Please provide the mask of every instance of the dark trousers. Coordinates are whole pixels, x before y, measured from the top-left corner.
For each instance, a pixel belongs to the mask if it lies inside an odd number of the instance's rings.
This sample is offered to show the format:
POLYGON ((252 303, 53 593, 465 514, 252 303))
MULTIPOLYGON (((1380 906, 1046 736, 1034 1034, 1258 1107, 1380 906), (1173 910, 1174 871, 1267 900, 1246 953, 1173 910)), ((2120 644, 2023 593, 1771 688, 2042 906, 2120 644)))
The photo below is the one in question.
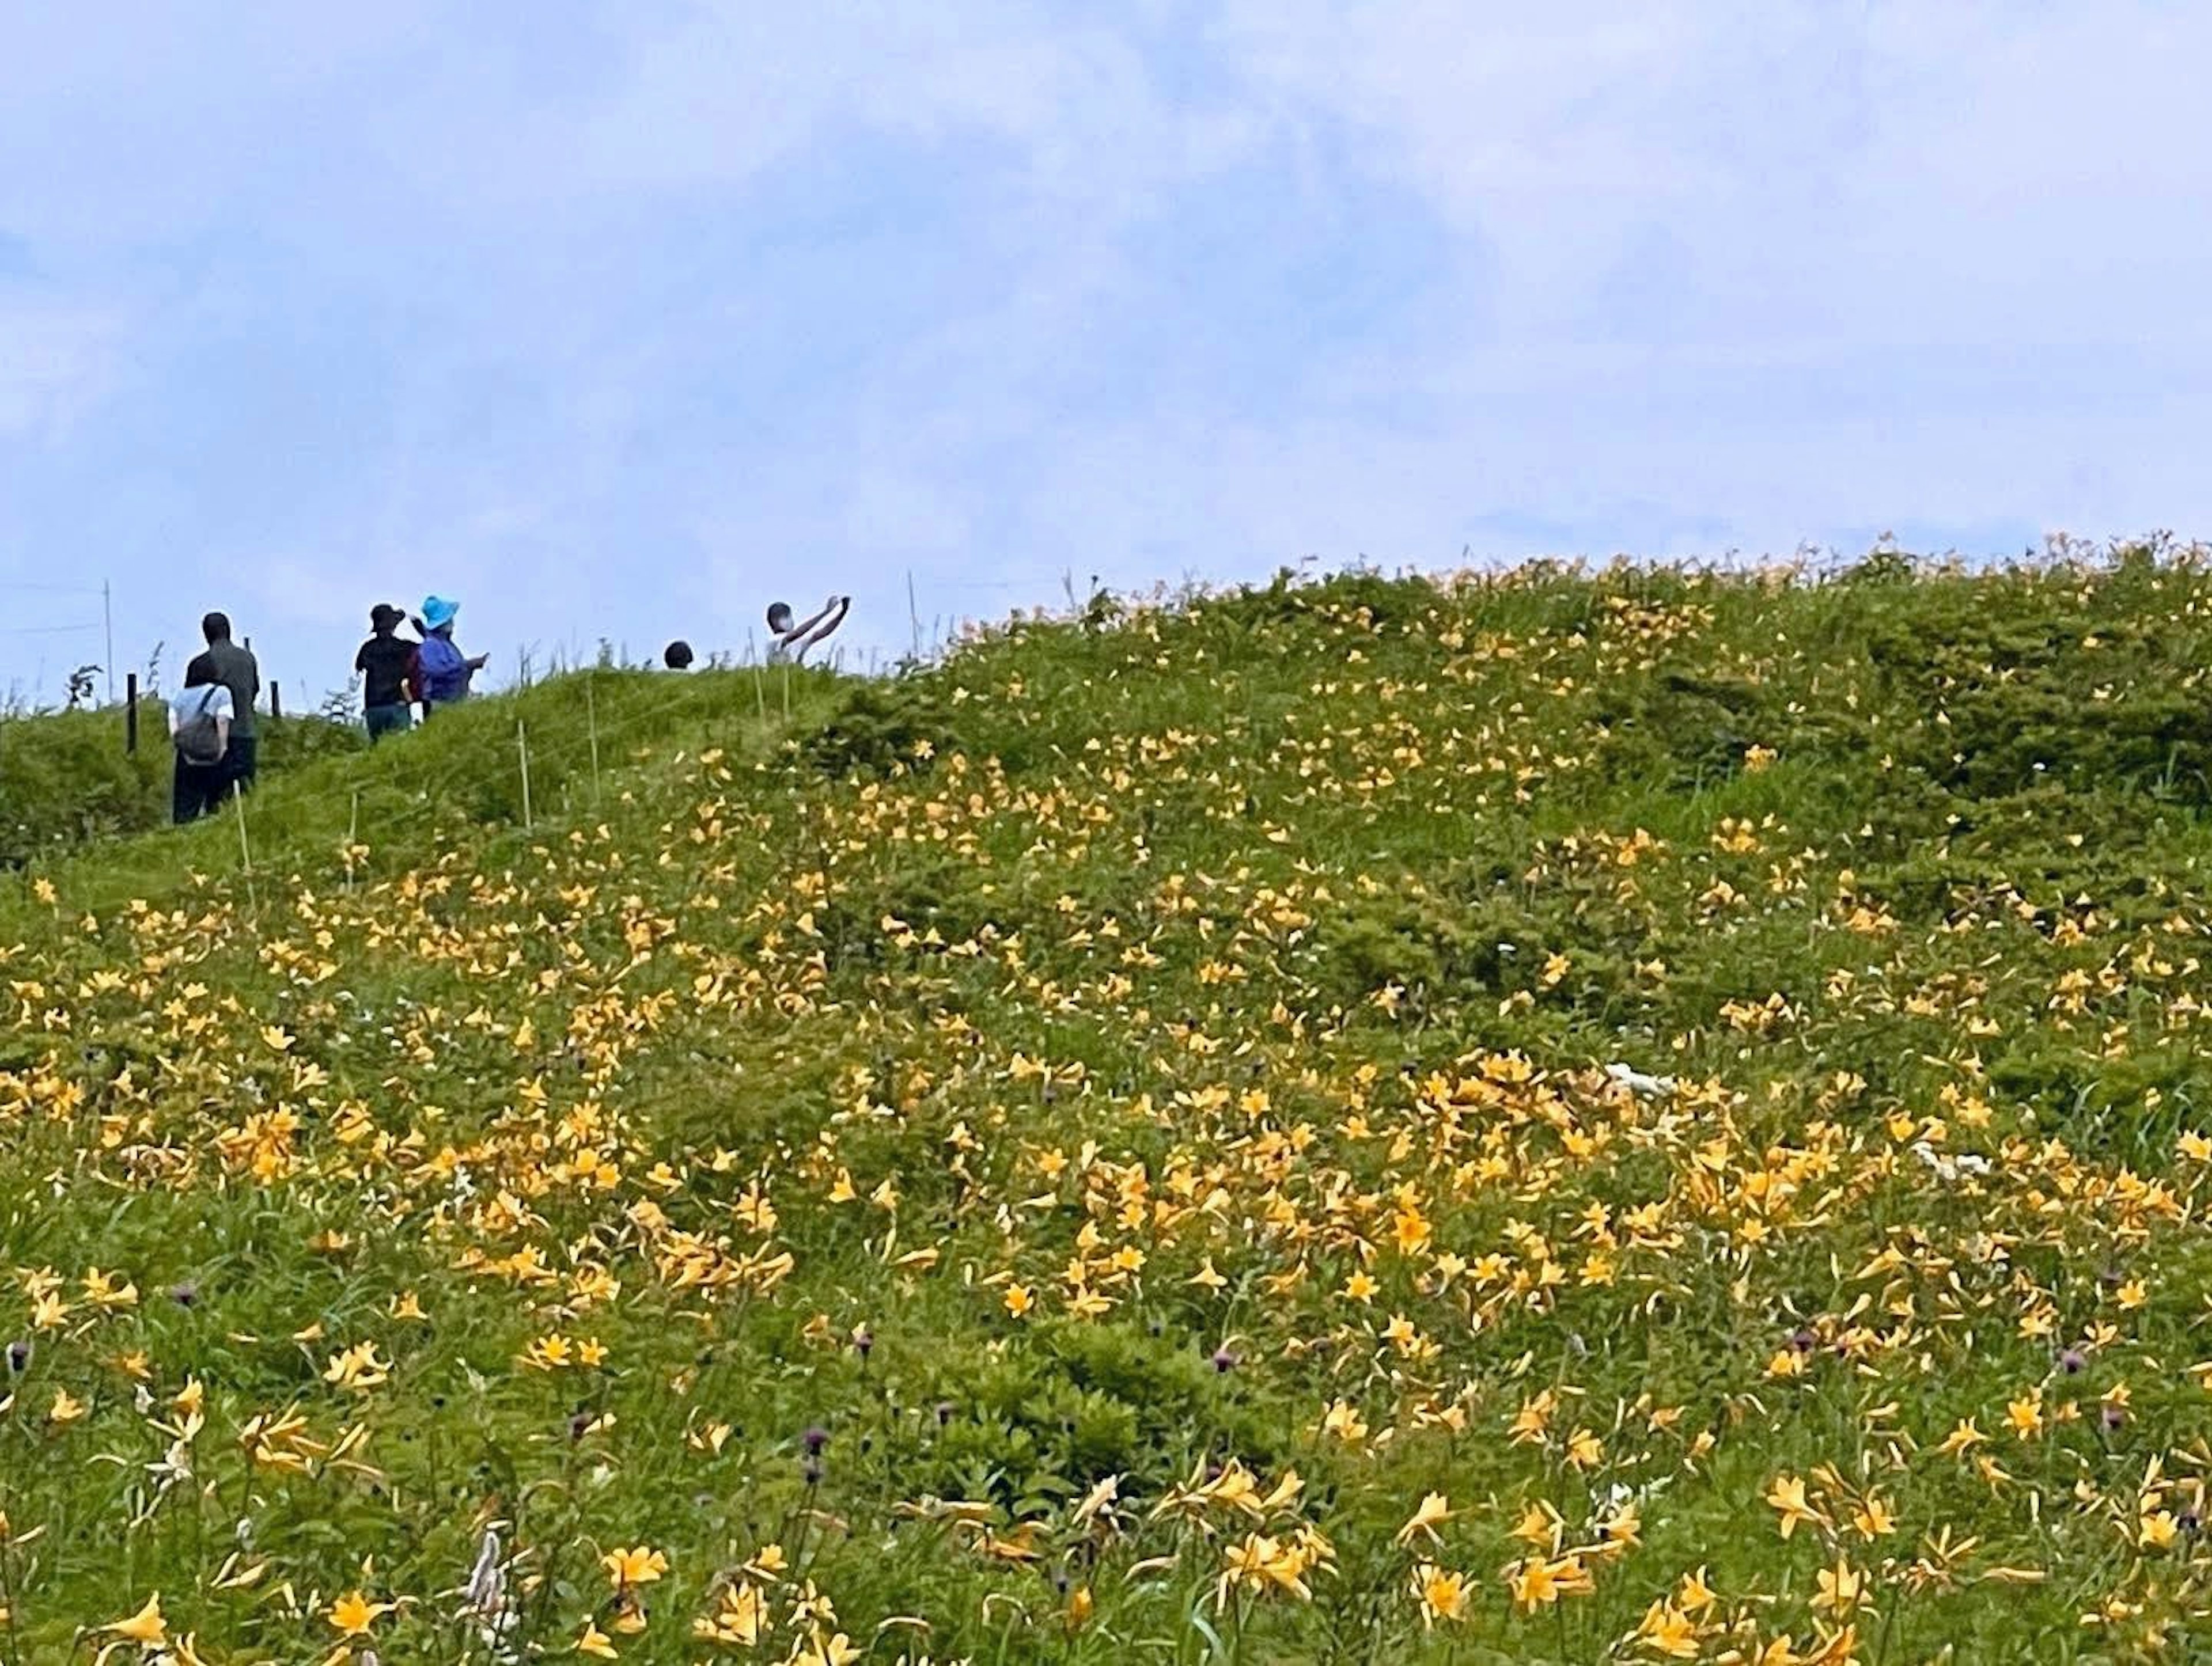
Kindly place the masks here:
POLYGON ((414 724, 411 706, 403 703, 368 706, 364 712, 365 726, 369 738, 373 742, 389 734, 409 731, 414 724))
POLYGON ((216 812, 233 795, 250 789, 258 769, 257 736, 231 736, 222 759, 212 764, 191 763, 178 754, 173 781, 173 821, 180 826, 216 812))
POLYGON ((224 761, 210 764, 192 763, 179 754, 176 756, 173 787, 173 821, 181 826, 216 812, 229 791, 224 761))

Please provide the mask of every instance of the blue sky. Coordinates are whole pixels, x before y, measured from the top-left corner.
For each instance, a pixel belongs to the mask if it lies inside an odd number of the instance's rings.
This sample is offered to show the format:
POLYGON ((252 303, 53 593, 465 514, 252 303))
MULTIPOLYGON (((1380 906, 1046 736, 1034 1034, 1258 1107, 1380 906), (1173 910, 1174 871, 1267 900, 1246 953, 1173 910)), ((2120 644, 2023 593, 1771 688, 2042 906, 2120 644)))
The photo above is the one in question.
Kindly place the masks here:
POLYGON ((114 584, 118 661, 186 642, 204 607, 225 606, 294 690, 341 683, 371 602, 459 595, 465 641, 508 671, 520 648, 743 648, 767 601, 854 592, 853 651, 903 648, 909 572, 925 621, 1059 601, 1065 573, 1126 587, 1261 576, 1301 558, 1435 567, 1535 554, 1693 556, 1863 547, 1886 530, 1915 547, 2014 554, 2050 533, 2212 532, 2212 233, 2198 79, 2212 56, 2212 7, 2154 3, 1481 5, 1413 0, 777 7, 644 0, 64 7, 0 0, 0 684, 51 697, 70 663, 100 657, 97 599, 27 586, 114 584))

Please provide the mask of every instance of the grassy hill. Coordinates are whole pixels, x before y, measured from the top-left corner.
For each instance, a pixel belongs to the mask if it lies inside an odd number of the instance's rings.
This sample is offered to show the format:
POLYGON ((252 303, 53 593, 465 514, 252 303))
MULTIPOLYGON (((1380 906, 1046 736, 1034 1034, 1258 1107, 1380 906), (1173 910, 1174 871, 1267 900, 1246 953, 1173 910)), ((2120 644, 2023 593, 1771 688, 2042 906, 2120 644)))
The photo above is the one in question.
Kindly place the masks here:
POLYGON ((37 857, 0 881, 0 1660, 441 1661, 574 1655, 635 1661, 2124 1661, 2204 1633, 2212 1076, 2203 1062, 2212 907, 2212 574, 2139 551, 2107 564, 1963 574, 1879 556, 1841 579, 1538 568, 1442 585, 1357 576, 1001 629, 901 681, 586 673, 457 712, 404 742, 276 770, 241 818, 37 857))

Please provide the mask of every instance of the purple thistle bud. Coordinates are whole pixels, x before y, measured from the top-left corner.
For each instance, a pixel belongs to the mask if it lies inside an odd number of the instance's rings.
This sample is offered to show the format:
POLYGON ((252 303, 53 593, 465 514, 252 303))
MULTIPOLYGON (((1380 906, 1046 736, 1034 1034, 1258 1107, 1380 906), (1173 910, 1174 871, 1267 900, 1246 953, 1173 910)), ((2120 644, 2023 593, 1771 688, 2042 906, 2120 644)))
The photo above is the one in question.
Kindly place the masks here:
POLYGON ((955 1414, 955 1407, 950 1401, 939 1402, 934 1409, 937 1423, 940 1428, 948 1426, 955 1414))
POLYGON ((1225 1373, 1237 1366, 1240 1363, 1238 1355, 1224 1344, 1215 1350, 1212 1356, 1212 1364, 1218 1373, 1225 1373))
POLYGON ((1814 1332, 1807 1327, 1801 1327, 1792 1333, 1789 1340, 1790 1349, 1800 1354, 1810 1354, 1816 1345, 1818 1339, 1814 1332))
POLYGON ((809 1427, 801 1437, 803 1447, 810 1457, 818 1456, 825 1446, 830 1438, 826 1431, 817 1426, 809 1427))
POLYGON ((871 1354, 873 1346, 874 1339, 871 1331, 863 1327, 855 1330, 853 1338, 853 1344, 864 1360, 871 1354))
POLYGON ((2119 1405, 2107 1402, 2101 1409, 2100 1420, 2104 1428, 2108 1431, 2116 1431, 2124 1425, 2126 1420, 2126 1414, 2119 1405))
POLYGON ((27 1367, 33 1354, 33 1344, 27 1339, 10 1341, 6 1348, 6 1360, 10 1373, 19 1373, 27 1367))
POLYGON ((196 1304, 199 1290, 195 1281, 182 1281, 171 1287, 168 1293, 172 1301, 179 1306, 191 1308, 196 1304))
POLYGON ((2058 1362, 2062 1370, 2068 1375, 2078 1374, 2086 1366, 2086 1357, 2080 1349, 2069 1347, 2061 1353, 2058 1362))

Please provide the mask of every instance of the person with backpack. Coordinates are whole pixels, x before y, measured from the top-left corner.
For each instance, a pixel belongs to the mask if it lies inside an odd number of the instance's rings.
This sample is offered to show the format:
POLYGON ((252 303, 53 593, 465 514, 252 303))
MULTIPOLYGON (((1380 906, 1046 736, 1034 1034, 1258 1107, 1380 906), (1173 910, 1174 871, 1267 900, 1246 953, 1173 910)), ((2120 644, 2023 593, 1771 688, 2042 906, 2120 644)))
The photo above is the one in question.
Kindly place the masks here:
POLYGON ((225 791, 250 790, 258 775, 258 737, 254 707, 260 688, 258 663, 252 651, 234 641, 231 623, 225 613, 213 610, 204 616, 202 629, 208 647, 186 666, 185 685, 188 689, 206 682, 222 682, 229 691, 233 710, 226 755, 222 762, 225 791))
POLYGON ((174 755, 172 821, 179 827, 216 811, 229 795, 234 784, 226 763, 233 743, 236 710, 231 689, 197 660, 186 673, 185 687, 169 702, 169 724, 174 755))
POLYGON ((372 744, 387 734, 407 731, 414 724, 411 706, 416 696, 413 682, 419 645, 397 635, 397 627, 406 618, 400 609, 381 603, 370 610, 372 634, 358 650, 354 669, 362 676, 363 718, 372 744))
POLYGON ((489 656, 465 657, 452 638, 459 603, 433 595, 426 598, 416 623, 422 639, 416 652, 410 681, 423 710, 425 722, 434 708, 467 699, 474 675, 488 663, 489 656))

